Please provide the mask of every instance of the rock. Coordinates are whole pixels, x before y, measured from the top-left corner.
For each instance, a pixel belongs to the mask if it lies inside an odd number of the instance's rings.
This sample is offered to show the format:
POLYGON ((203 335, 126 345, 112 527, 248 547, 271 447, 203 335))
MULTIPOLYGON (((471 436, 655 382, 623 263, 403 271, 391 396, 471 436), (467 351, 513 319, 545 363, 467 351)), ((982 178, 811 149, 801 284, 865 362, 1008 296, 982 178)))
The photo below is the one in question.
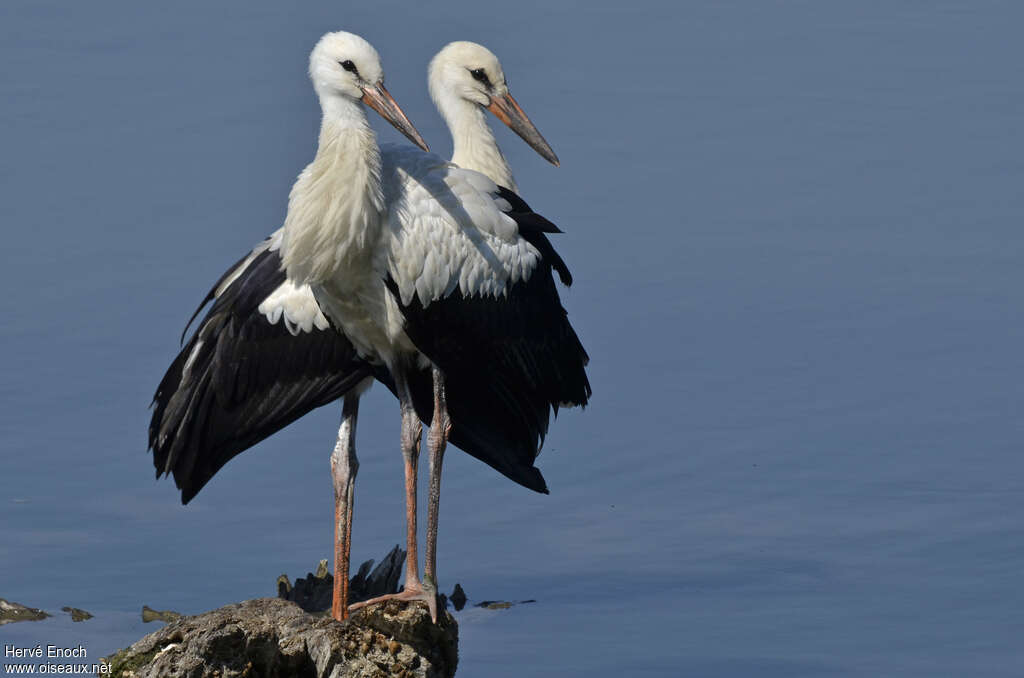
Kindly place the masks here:
POLYGON ((515 602, 509 601, 491 601, 487 600, 479 602, 474 606, 493 610, 507 609, 515 605, 524 604, 535 603, 537 600, 532 599, 515 602))
POLYGON ((69 613, 73 622, 81 622, 94 617, 91 613, 81 609, 67 606, 62 607, 62 611, 69 613))
POLYGON ((494 610, 503 609, 509 609, 514 603, 507 601, 482 601, 475 606, 478 607, 494 610))
POLYGON ((23 621, 38 621, 51 616, 42 609, 32 608, 0 598, 0 625, 23 621))
MULTIPOLYGON (((372 571, 374 560, 364 562, 350 581, 349 592, 349 604, 359 602, 382 595, 398 592, 398 584, 405 558, 405 551, 396 545, 372 571)), ((328 571, 326 560, 321 560, 315 574, 308 572, 306 577, 297 579, 293 587, 285 574, 278 577, 276 587, 278 597, 296 603, 306 612, 320 612, 330 609, 333 595, 333 576, 328 571)))
POLYGON ((374 563, 372 559, 365 562, 360 566, 355 576, 351 578, 349 590, 349 604, 388 594, 399 592, 399 579, 405 563, 406 551, 396 545, 371 572, 370 569, 374 563))
MULTIPOLYGON (((495 610, 507 609, 513 606, 523 604, 536 603, 535 599, 529 599, 516 602, 510 601, 485 600, 475 604, 475 607, 483 608, 495 610)), ((468 599, 463 589, 459 583, 456 583, 453 592, 448 598, 452 603, 456 611, 460 611, 466 606, 468 599)))
POLYGON ((437 625, 432 623, 425 605, 391 601, 356 611, 345 623, 306 613, 294 603, 277 598, 264 598, 231 605, 199 615, 184 617, 147 636, 104 661, 112 667, 108 675, 137 678, 201 678, 206 676, 279 678, 420 677, 438 678, 454 676, 457 664, 458 625, 448 612, 441 612, 437 625))
POLYGON ((456 611, 461 611, 464 607, 467 601, 467 596, 459 583, 456 583, 453 592, 449 597, 456 611))
POLYGON ((184 615, 171 610, 162 610, 164 611, 155 610, 143 604, 141 615, 143 623, 149 623, 155 621, 161 621, 169 623, 181 619, 184 615))

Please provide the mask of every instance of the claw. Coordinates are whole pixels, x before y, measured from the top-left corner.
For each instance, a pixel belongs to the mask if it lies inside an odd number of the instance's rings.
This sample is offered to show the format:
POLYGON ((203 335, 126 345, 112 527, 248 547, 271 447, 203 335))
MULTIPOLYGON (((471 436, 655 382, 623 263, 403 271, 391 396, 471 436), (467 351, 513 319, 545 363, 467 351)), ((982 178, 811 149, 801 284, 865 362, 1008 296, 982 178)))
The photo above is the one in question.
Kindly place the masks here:
POLYGON ((350 613, 362 608, 392 600, 407 602, 421 601, 426 603, 433 623, 437 624, 437 597, 436 592, 428 585, 405 590, 398 593, 382 595, 371 599, 352 604, 348 608, 348 612, 350 613))

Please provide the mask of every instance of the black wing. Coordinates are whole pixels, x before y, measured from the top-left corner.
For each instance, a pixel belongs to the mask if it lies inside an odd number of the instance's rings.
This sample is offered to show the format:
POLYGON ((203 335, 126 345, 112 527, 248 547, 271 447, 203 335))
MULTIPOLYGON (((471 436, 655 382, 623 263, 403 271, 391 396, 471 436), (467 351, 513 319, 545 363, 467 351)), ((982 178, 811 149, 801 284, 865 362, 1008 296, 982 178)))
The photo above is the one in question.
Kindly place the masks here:
POLYGON ((528 204, 517 194, 506 188, 498 186, 498 195, 508 201, 512 208, 511 216, 516 219, 520 235, 537 249, 544 259, 559 275, 561 282, 568 287, 572 285, 572 276, 566 264, 551 244, 545 234, 550 233, 562 233, 561 229, 544 217, 532 211, 528 204))
MULTIPOLYGON (((157 474, 173 474, 184 504, 191 500, 218 470, 233 457, 316 408, 334 401, 373 373, 345 337, 330 327, 292 334, 282 319, 272 325, 257 307, 285 281, 278 251, 259 250, 240 274, 216 295, 212 307, 168 370, 155 393, 148 440, 157 474)), ((202 304, 206 304, 236 267, 221 279, 202 304)))
MULTIPOLYGON (((499 189, 510 205, 521 235, 538 249, 543 258, 528 280, 512 284, 504 297, 466 296, 458 288, 446 298, 431 302, 425 309, 416 295, 408 306, 403 306, 396 282, 390 279, 386 283, 405 315, 406 332, 420 350, 444 373, 452 428, 451 442, 515 481, 538 492, 547 492, 546 482, 534 463, 548 428, 550 414, 562 406, 585 406, 592 392, 584 369, 589 359, 562 306, 553 277, 553 271, 568 285, 572 275, 544 234, 559 231, 552 223, 531 211, 517 195, 506 189, 499 189)), ((432 419, 433 397, 429 371, 412 374, 410 382, 419 417, 428 423, 432 419)))

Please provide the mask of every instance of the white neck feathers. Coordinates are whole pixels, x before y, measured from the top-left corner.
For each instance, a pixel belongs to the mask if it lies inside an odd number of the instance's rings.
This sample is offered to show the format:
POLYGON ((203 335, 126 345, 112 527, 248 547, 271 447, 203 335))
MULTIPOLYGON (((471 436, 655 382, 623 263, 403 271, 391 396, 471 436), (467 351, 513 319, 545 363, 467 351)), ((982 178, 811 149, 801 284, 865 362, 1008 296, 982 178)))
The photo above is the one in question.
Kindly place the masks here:
POLYGON ((338 96, 321 97, 323 115, 316 157, 302 172, 291 190, 281 249, 282 260, 288 277, 297 284, 321 284, 352 265, 368 260, 368 253, 380 234, 384 202, 381 186, 381 159, 376 139, 359 102, 338 96))
POLYGON ((487 123, 485 112, 480 106, 439 87, 435 94, 435 102, 453 137, 453 151, 452 162, 463 168, 479 172, 487 176, 498 185, 518 191, 510 168, 499 148, 492 131, 487 123))

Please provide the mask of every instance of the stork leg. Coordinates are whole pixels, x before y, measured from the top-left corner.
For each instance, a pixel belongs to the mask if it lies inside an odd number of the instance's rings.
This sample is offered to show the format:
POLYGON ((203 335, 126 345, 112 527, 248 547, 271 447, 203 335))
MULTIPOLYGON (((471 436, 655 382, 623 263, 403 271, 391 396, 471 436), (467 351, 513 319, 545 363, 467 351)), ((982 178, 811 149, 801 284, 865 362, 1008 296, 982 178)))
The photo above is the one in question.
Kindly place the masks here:
POLYGON ((332 617, 336 620, 340 621, 348 617, 348 599, 351 534, 354 503, 354 484, 358 468, 358 462, 355 451, 355 438, 359 399, 359 395, 347 395, 344 399, 341 425, 339 429, 337 442, 331 457, 331 467, 334 486, 335 502, 334 563, 334 572, 332 606, 332 617))
POLYGON ((398 593, 381 596, 349 606, 350 611, 388 600, 414 601, 421 600, 427 603, 432 620, 437 622, 436 589, 424 585, 418 573, 417 526, 417 467, 422 430, 420 422, 415 410, 411 394, 405 378, 396 369, 395 380, 400 404, 402 419, 401 439, 403 456, 405 465, 405 483, 407 530, 407 552, 404 590, 398 593))
POLYGON ((430 456, 428 500, 428 517, 424 580, 427 585, 437 590, 436 559, 441 472, 443 458, 451 428, 451 422, 448 415, 444 377, 438 368, 433 367, 434 411, 428 441, 430 456))

